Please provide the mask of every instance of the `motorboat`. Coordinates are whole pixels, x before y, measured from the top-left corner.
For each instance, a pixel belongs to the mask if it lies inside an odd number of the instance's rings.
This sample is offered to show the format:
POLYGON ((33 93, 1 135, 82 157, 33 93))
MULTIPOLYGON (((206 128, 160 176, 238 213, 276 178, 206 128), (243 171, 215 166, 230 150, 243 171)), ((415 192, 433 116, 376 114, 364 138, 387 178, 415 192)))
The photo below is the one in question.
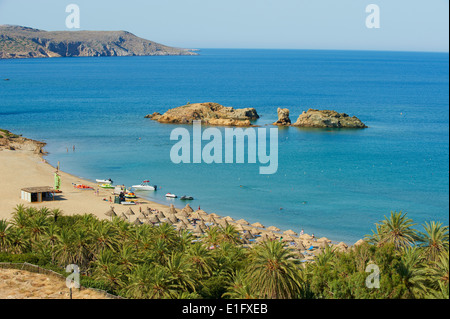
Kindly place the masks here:
POLYGON ((180 200, 193 200, 195 199, 191 196, 187 196, 185 195, 181 197, 180 200))
POLYGON ((144 181, 139 185, 133 185, 132 187, 136 190, 148 191, 152 191, 157 190, 157 186, 155 185, 149 185, 150 181, 146 180, 148 181, 144 181))
POLYGON ((177 198, 177 195, 171 193, 167 193, 165 196, 165 197, 170 198, 177 198))
POLYGON ((116 188, 110 184, 101 184, 100 187, 106 189, 111 189, 116 188))
POLYGON ((96 182, 100 184, 108 184, 112 185, 113 183, 114 182, 110 179, 103 179, 105 180, 100 179, 96 179, 96 182))

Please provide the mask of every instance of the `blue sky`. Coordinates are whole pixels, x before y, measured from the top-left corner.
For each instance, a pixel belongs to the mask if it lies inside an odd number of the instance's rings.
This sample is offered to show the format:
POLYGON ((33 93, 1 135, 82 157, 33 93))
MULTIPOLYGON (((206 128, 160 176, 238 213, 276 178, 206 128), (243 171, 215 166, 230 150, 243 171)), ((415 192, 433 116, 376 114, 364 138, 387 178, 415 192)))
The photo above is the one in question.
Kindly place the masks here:
POLYGON ((68 4, 74 3, 80 7, 81 30, 127 30, 141 37, 169 45, 190 48, 256 48, 291 49, 340 49, 373 50, 430 51, 449 51, 449 0, 157 0, 129 0, 125 1, 85 0, 0 0, 0 24, 18 24, 48 30, 66 30, 65 21, 68 14, 64 11, 68 4), (377 4, 380 9, 380 29, 368 29, 365 24, 367 14, 364 9, 370 4, 377 4))

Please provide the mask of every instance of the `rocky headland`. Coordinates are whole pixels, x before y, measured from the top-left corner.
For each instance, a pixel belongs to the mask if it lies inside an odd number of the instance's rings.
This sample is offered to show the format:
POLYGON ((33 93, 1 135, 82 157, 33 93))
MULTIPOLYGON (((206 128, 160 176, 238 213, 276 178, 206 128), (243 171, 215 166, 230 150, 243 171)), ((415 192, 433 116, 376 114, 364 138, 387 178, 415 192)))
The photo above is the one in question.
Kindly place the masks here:
POLYGON ((0 151, 5 150, 3 149, 10 150, 22 150, 29 151, 33 152, 37 154, 44 154, 43 148, 46 144, 46 143, 22 137, 21 135, 17 135, 12 133, 8 130, 0 129, 0 151))
POLYGON ((203 125, 226 126, 240 126, 244 127, 248 126, 252 126, 251 121, 259 118, 259 116, 254 108, 235 109, 232 107, 228 107, 215 103, 197 103, 193 104, 189 104, 175 108, 169 110, 163 114, 157 113, 150 114, 144 117, 160 122, 158 123, 175 124, 191 124, 198 119, 203 125))
POLYGON ((199 55, 190 50, 170 47, 138 37, 131 33, 126 31, 47 31, 20 26, 8 25, 0 25, 0 59, 31 58, 64 57, 78 57, 119 56, 150 56, 173 55, 199 55))

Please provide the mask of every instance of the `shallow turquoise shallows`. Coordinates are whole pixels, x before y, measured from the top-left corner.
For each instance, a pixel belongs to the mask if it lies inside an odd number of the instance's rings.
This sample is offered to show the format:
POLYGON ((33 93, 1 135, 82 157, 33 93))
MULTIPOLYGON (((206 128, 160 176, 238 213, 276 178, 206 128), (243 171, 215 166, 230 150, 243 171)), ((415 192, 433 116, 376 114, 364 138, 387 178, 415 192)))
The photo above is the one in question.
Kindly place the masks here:
POLYGON ((59 161, 63 170, 88 179, 111 178, 114 182, 130 186, 146 179, 162 188, 155 192, 144 193, 149 199, 181 207, 186 204, 178 199, 167 200, 164 196, 167 192, 195 197, 190 206, 219 214, 275 226, 327 237, 335 241, 355 242, 373 229, 374 225, 393 210, 405 212, 419 224, 433 219, 449 224, 449 55, 436 53, 276 50, 202 50, 198 57, 127 57, 0 60, 0 127, 47 143, 48 161, 54 165, 59 161), (357 116, 371 128, 360 130, 338 130, 279 128, 279 168, 275 175, 259 175, 259 164, 173 164, 170 160, 170 151, 175 142, 170 140, 170 132, 177 126, 160 124, 143 118, 147 114, 186 104, 188 102, 216 102, 227 106, 256 108, 261 117, 256 123, 262 127, 277 120, 277 107, 289 108, 292 122, 307 108, 331 109, 357 116))

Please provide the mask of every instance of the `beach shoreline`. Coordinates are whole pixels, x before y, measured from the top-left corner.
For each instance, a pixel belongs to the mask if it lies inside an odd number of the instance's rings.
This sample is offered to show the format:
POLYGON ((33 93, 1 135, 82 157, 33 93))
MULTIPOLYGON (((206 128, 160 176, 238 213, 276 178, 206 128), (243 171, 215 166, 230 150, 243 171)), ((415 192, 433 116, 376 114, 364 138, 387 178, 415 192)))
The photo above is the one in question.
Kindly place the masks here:
MULTIPOLYGON (((46 207, 50 209, 60 209, 66 215, 92 214, 100 219, 110 219, 105 213, 113 208, 119 216, 131 207, 137 213, 149 209, 156 211, 168 211, 170 206, 145 199, 140 197, 136 198, 136 205, 129 206, 114 203, 113 189, 104 189, 94 182, 60 170, 58 172, 61 177, 61 194, 56 194, 56 200, 37 203, 30 203, 21 199, 20 192, 21 188, 46 186, 54 188, 54 173, 58 170, 47 161, 43 149, 46 143, 25 139, 28 145, 24 150, 16 146, 15 150, 0 148, 0 176, 2 176, 0 184, 0 219, 10 219, 15 208, 20 204, 27 206, 38 208, 46 207), (73 184, 81 184, 93 187, 90 189, 76 189, 73 184), (35 143, 37 148, 30 147, 29 142, 35 143)), ((317 249, 322 242, 335 246, 338 242, 333 242, 325 237, 312 239, 307 233, 301 236, 295 234, 295 238, 307 245, 315 245, 317 249)), ((268 230, 265 226, 259 227, 244 224, 244 228, 253 232, 261 232, 279 240, 290 235, 283 234, 283 230, 276 231, 268 230)), ((231 224, 240 227, 236 220, 230 220, 231 224)), ((178 213, 182 210, 175 208, 178 213)), ((224 219, 223 215, 218 218, 224 219)), ((350 246, 349 242, 344 244, 350 246)))

